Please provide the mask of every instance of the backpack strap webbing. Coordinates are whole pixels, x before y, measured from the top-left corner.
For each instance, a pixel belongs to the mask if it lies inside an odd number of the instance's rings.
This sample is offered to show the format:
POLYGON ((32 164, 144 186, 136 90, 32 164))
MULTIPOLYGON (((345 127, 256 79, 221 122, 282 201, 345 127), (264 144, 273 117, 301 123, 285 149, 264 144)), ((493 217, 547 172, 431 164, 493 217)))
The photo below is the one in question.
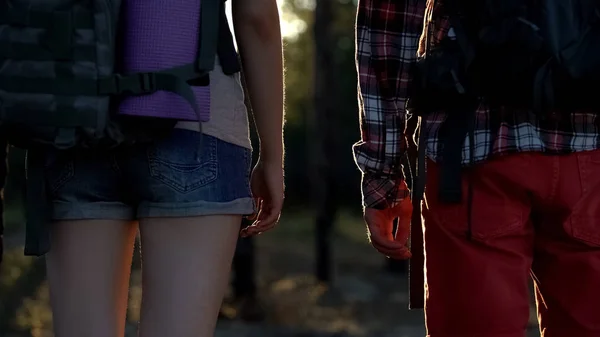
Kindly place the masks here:
POLYGON ((241 66, 237 51, 235 47, 233 36, 230 29, 225 7, 226 0, 224 0, 220 11, 221 21, 220 19, 219 36, 217 50, 218 57, 224 74, 231 75, 242 71, 241 66))
POLYGON ((447 109, 447 117, 439 132, 440 141, 443 145, 441 156, 439 186, 439 198, 442 202, 454 204, 461 203, 462 199, 462 163, 463 145, 475 118, 475 109, 471 110, 469 106, 465 104, 457 104, 447 109))
POLYGON ((233 39, 229 26, 225 10, 225 1, 221 0, 202 0, 200 17, 201 19, 198 37, 199 38, 198 45, 197 56, 194 63, 171 68, 160 72, 160 73, 171 74, 187 80, 193 80, 204 76, 214 69, 215 56, 218 56, 224 73, 230 75, 239 72, 241 68, 238 61, 233 39))
MULTIPOLYGON (((160 72, 156 73, 139 73, 128 75, 121 75, 117 74, 109 77, 100 79, 56 78, 34 78, 15 76, 0 76, 0 89, 12 92, 23 92, 38 94, 97 96, 129 94, 137 95, 150 94, 160 90, 171 92, 179 95, 189 103, 198 115, 199 113, 195 95, 189 84, 176 74, 160 72)), ((90 123, 95 124, 95 117, 81 114, 69 114, 71 121, 67 121, 64 116, 57 116, 56 123, 77 126, 86 126, 90 123)), ((46 111, 29 111, 26 115, 31 121, 46 124, 42 121, 51 121, 46 111)), ((16 119, 22 118, 16 110, 12 115, 10 110, 3 110, 4 118, 14 117, 16 119)))
POLYGON ((217 54, 217 49, 219 38, 220 19, 221 19, 220 13, 222 4, 222 0, 201 0, 200 25, 197 58, 195 64, 197 72, 201 74, 211 72, 214 68, 214 61, 217 54))

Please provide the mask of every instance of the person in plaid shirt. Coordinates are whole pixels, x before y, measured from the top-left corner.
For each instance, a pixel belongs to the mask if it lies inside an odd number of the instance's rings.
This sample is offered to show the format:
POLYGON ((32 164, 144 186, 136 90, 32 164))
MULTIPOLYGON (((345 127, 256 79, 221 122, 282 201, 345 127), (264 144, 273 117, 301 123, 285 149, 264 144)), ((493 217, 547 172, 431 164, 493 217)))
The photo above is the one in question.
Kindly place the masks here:
MULTIPOLYGON (((424 220, 426 325, 429 337, 525 337, 529 314, 528 276, 532 275, 535 282, 541 332, 545 337, 600 336, 600 321, 596 307, 600 296, 600 180, 599 121, 595 113, 573 112, 560 119, 539 119, 532 113, 517 113, 505 107, 493 115, 483 101, 476 110, 472 142, 465 140, 462 150, 462 191, 462 202, 454 204, 443 203, 438 195, 441 152, 440 136, 445 130, 446 114, 442 111, 428 115, 421 121, 425 134, 420 145, 425 148, 427 159, 427 184, 424 220)), ((413 65, 425 50, 424 25, 433 45, 454 34, 447 18, 437 12, 442 1, 411 0, 359 0, 356 26, 356 58, 359 77, 359 99, 362 139, 353 147, 356 162, 363 174, 362 186, 365 217, 372 245, 383 254, 396 259, 411 257, 407 244, 411 212, 410 193, 403 175, 401 162, 406 152, 411 135, 405 133, 408 114, 405 105, 413 80, 413 65), (392 234, 394 218, 400 219, 397 234, 392 234)))

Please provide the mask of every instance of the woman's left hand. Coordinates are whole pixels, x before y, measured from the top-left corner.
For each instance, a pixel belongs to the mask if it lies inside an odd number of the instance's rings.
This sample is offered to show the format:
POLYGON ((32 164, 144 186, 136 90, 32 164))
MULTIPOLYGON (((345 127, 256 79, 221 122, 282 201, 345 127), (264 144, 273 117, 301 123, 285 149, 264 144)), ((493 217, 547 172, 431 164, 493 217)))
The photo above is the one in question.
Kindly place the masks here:
POLYGON ((281 161, 267 162, 259 160, 252 173, 251 180, 251 187, 257 210, 255 214, 248 219, 254 220, 253 224, 243 229, 240 233, 242 237, 246 237, 262 233, 271 229, 276 226, 279 220, 283 205, 284 199, 284 172, 281 161))

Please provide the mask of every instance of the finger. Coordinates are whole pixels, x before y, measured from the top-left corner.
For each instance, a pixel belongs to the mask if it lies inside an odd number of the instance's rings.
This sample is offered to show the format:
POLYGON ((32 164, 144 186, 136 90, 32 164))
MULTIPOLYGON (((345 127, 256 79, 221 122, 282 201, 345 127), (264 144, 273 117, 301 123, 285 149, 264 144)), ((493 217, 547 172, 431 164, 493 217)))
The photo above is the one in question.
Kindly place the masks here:
POLYGON ((256 220, 260 211, 262 204, 263 201, 261 197, 254 197, 254 203, 255 209, 254 216, 253 220, 256 220))
POLYGON ((268 223, 262 223, 256 224, 258 225, 251 229, 249 230, 253 233, 267 232, 277 226, 278 222, 278 220, 273 221, 268 223))
POLYGON ((270 230, 277 226, 279 218, 279 216, 277 216, 274 221, 266 222, 262 220, 257 220, 257 222, 251 226, 247 228, 247 230, 245 234, 250 235, 254 235, 262 233, 270 230))
POLYGON ((256 206, 256 208, 253 219, 253 224, 260 218, 262 213, 263 213, 264 203, 263 199, 259 198, 256 198, 255 204, 256 206))
POLYGON ((379 245, 376 243, 372 243, 372 246, 378 251, 383 254, 392 258, 403 257, 410 253, 409 248, 405 245, 392 249, 379 245))
POLYGON ((372 244, 386 250, 392 251, 401 250, 405 245, 398 241, 396 241, 391 231, 384 230, 381 226, 377 226, 369 225, 369 238, 372 244))
MULTIPOLYGON (((275 227, 278 223, 279 218, 279 214, 275 213, 274 215, 269 214, 272 213, 270 211, 265 220, 257 220, 252 226, 248 228, 248 233, 252 233, 253 234, 261 232, 265 232, 275 227)), ((262 213, 267 215, 267 212, 262 213)))
POLYGON ((384 248, 378 247, 374 245, 373 247, 380 253, 386 256, 387 257, 398 260, 402 260, 410 258, 412 256, 408 248, 406 247, 401 248, 403 249, 397 250, 389 250, 384 248))
POLYGON ((253 221, 252 222, 256 220, 258 215, 258 213, 256 210, 255 212, 251 214, 246 216, 245 218, 249 221, 253 221))
POLYGON ((249 221, 255 221, 257 217, 260 210, 260 199, 258 198, 253 198, 254 208, 254 212, 246 217, 249 221))
POLYGON ((245 230, 252 228, 253 227, 254 227, 259 218, 263 212, 262 206, 261 208, 259 208, 250 216, 247 219, 251 221, 250 225, 249 225, 242 229, 245 230))
POLYGON ((265 229, 274 227, 274 226, 279 219, 282 209, 283 203, 283 199, 278 199, 280 200, 266 202, 263 206, 263 213, 259 217, 257 223, 257 227, 261 228, 265 228, 265 229))
POLYGON ((255 198, 255 212, 251 215, 247 217, 248 220, 253 222, 250 225, 240 230, 240 236, 243 238, 250 236, 251 236, 251 228, 255 225, 258 218, 262 212, 262 202, 259 198, 255 198))
POLYGON ((253 236, 270 229, 270 227, 265 226, 262 219, 266 217, 269 211, 264 200, 261 204, 261 207, 253 223, 249 226, 243 229, 240 234, 243 237, 253 236))
POLYGON ((278 222, 277 221, 267 226, 263 224, 258 223, 250 226, 242 230, 240 234, 242 237, 246 237, 258 235, 262 234, 264 232, 268 231, 276 226, 278 222))
POLYGON ((411 258, 412 256, 411 252, 407 249, 406 250, 395 252, 393 253, 395 254, 385 255, 388 257, 395 260, 406 260, 411 258))
POLYGON ((390 210, 391 216, 397 218, 402 222, 410 224, 410 220, 412 219, 413 211, 413 207, 412 203, 409 199, 405 199, 400 203, 390 210))
POLYGON ((398 260, 406 260, 411 258, 413 256, 412 255, 409 250, 405 250, 396 252, 388 253, 382 253, 382 254, 391 259, 398 260))
POLYGON ((398 252, 402 253, 404 251, 408 249, 406 245, 400 244, 394 241, 395 245, 383 244, 383 245, 376 241, 371 241, 371 245, 380 252, 389 256, 398 254, 398 252))
POLYGON ((240 232, 240 237, 242 238, 246 238, 252 235, 248 232, 248 227, 243 229, 240 232))
POLYGON ((410 236, 411 228, 411 222, 407 220, 402 220, 398 223, 398 227, 397 230, 395 234, 394 240, 401 243, 402 244, 406 244, 408 241, 410 236))
POLYGON ((241 235, 243 237, 247 237, 256 236, 261 234, 271 229, 276 226, 273 226, 269 228, 259 228, 252 226, 254 227, 249 227, 246 231, 242 232, 241 235))
POLYGON ((367 225, 370 242, 385 250, 392 251, 400 250, 405 246, 405 242, 400 242, 396 240, 396 237, 393 232, 393 219, 387 212, 369 212, 365 214, 364 219, 367 225))
POLYGON ((240 232, 240 236, 243 238, 251 236, 255 234, 256 232, 254 229, 254 225, 250 225, 250 226, 243 228, 240 232))
POLYGON ((245 228, 240 231, 240 236, 244 238, 250 236, 256 235, 258 232, 262 232, 261 231, 257 226, 258 220, 255 220, 253 224, 245 228))

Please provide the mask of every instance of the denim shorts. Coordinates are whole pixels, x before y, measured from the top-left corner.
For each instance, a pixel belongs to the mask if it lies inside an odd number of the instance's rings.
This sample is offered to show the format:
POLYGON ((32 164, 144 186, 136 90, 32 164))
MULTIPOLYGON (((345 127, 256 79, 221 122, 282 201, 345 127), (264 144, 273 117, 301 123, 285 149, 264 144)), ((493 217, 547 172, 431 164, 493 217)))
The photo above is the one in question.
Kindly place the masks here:
POLYGON ((153 217, 184 217, 208 215, 246 215, 254 213, 254 205, 249 185, 251 166, 251 150, 223 141, 211 136, 203 135, 200 148, 200 133, 176 128, 170 137, 150 145, 132 147, 106 152, 89 151, 71 152, 49 152, 46 157, 45 175, 52 204, 52 215, 54 220, 99 219, 131 220, 153 217))

